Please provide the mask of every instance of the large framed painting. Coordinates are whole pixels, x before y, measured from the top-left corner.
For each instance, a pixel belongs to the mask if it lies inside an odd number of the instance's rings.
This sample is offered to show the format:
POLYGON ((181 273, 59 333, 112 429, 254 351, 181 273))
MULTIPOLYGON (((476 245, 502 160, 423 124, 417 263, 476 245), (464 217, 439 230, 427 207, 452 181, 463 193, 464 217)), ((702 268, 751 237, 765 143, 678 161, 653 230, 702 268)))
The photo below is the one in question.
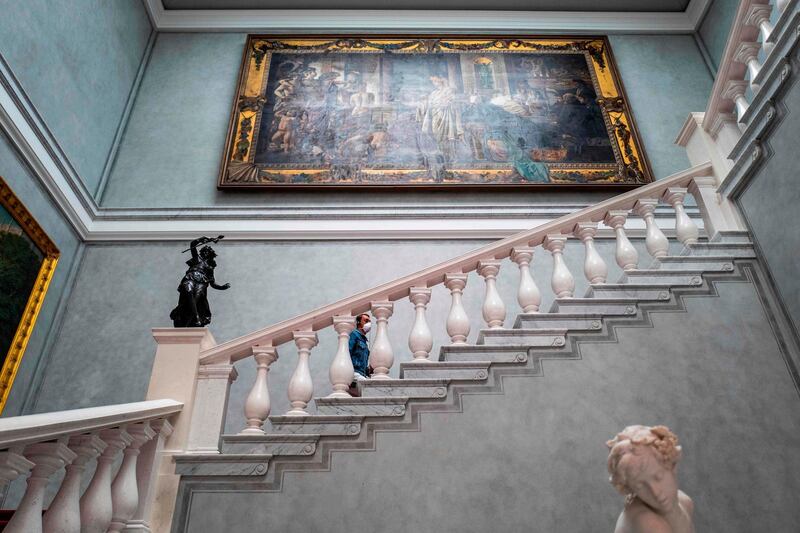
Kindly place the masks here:
POLYGON ((0 413, 4 408, 58 261, 59 252, 55 245, 0 176, 0 353, 4 357, 0 374, 0 413))
POLYGON ((581 187, 636 186, 652 181, 652 175, 606 38, 367 37, 347 38, 250 36, 246 45, 219 180, 220 188, 307 187, 483 187, 558 186, 581 187))

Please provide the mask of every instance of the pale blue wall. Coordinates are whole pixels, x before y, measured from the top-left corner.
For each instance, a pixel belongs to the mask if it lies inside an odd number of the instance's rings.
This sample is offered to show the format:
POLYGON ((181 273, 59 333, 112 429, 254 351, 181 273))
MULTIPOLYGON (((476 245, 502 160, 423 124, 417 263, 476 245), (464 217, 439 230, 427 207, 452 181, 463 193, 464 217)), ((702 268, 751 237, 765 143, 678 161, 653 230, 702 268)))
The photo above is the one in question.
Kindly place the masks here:
MULTIPOLYGON (((59 249, 61 254, 55 273, 38 318, 2 416, 13 416, 19 414, 26 396, 33 382, 35 372, 43 355, 46 341, 66 286, 67 279, 79 246, 79 240, 33 175, 20 159, 6 137, 0 131, 0 174, 59 249)), ((79 364, 68 370, 74 376, 73 372, 78 372, 79 364)))
MULTIPOLYGON (((793 219, 800 201, 800 187, 798 183, 798 166, 797 151, 800 132, 800 83, 795 73, 794 84, 778 99, 779 124, 768 137, 767 144, 771 156, 752 178, 737 200, 747 220, 748 227, 752 232, 795 327, 800 332, 800 283, 797 278, 800 267, 800 234, 793 219)), ((796 52, 792 67, 797 69, 800 65, 796 52)))
POLYGON ((0 51, 89 190, 93 194, 99 183, 101 175, 151 32, 150 23, 141 0, 75 0, 56 2, 45 0, 3 0, 0 5, 0 51))
POLYGON ((691 35, 620 35, 610 37, 613 52, 644 144, 656 177, 662 178, 690 166, 685 149, 673 143, 690 112, 703 111, 706 107, 713 81, 695 41, 691 35))
MULTIPOLYGON (((256 203, 260 205, 319 202, 322 197, 318 194, 235 193, 215 189, 243 46, 246 39, 244 34, 177 34, 163 33, 158 36, 102 202, 106 206, 156 206, 169 207, 256 203)), ((689 111, 704 110, 712 81, 692 36, 625 35, 611 37, 611 43, 656 176, 663 177, 689 166, 684 150, 672 144, 689 111)), ((527 197, 536 201, 565 199, 565 195, 545 194, 538 192, 492 193, 450 192, 443 193, 365 194, 327 192, 324 201, 381 201, 389 203, 423 201, 517 203, 527 197)))
POLYGON ((727 38, 737 10, 740 0, 713 0, 698 30, 699 37, 706 47, 713 65, 715 69, 718 69, 727 42, 727 38))

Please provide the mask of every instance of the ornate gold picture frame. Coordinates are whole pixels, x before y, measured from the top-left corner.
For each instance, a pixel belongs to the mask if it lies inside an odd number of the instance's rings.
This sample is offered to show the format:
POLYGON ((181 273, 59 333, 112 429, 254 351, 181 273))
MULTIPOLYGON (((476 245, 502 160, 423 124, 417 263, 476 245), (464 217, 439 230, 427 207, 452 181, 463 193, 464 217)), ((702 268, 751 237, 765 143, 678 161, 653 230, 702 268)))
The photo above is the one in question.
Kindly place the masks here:
POLYGON ((396 36, 392 37, 276 37, 252 35, 247 39, 218 184, 220 188, 439 187, 634 187, 654 180, 606 37, 529 37, 521 38, 396 36))
POLYGON ((51 280, 54 274, 60 253, 55 245, 2 178, 0 176, 0 287, 2 302, 2 313, 0 317, 0 352, 5 356, 0 373, 0 414, 4 408, 51 280))

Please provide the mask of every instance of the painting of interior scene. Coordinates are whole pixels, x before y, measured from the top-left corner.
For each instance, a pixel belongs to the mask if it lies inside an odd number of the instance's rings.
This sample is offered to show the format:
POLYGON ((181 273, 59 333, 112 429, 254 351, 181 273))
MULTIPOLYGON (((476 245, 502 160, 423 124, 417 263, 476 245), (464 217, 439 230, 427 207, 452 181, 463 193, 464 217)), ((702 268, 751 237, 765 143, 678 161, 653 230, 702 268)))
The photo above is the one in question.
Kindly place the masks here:
POLYGON ((8 352, 37 278, 41 266, 44 260, 44 255, 7 210, 0 205, 0 353, 4 359, 8 352))
POLYGON ((579 41, 522 49, 497 40, 476 44, 420 40, 396 45, 363 41, 323 43, 255 40, 243 72, 244 79, 235 111, 227 160, 220 184, 355 185, 562 185, 636 185, 651 181, 630 115, 617 89, 619 84, 604 41, 579 41), (369 51, 357 50, 358 46, 372 46, 369 51))

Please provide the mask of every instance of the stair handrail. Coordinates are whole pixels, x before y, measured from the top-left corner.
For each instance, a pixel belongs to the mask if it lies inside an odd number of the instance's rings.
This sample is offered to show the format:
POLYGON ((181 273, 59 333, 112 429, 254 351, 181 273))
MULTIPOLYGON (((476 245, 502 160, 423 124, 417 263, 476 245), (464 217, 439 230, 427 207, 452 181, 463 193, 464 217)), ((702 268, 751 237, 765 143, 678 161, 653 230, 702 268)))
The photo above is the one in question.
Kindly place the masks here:
POLYGON ((52 412, 37 414, 0 418, 0 451, 11 447, 54 440, 67 436, 95 432, 108 428, 137 423, 149 420, 168 417, 181 411, 183 403, 169 399, 164 399, 52 412))
MULTIPOLYGON (((713 173, 712 164, 708 161, 588 207, 533 228, 519 232, 451 259, 380 285, 297 316, 219 344, 201 352, 199 363, 205 365, 224 363, 230 364, 253 355, 253 348, 257 346, 278 346, 292 340, 295 331, 317 331, 332 325, 335 316, 344 315, 354 316, 369 310, 372 301, 395 301, 408 296, 412 287, 430 287, 443 283, 447 273, 467 273, 476 269, 480 261, 503 259, 509 257, 515 247, 537 246, 542 243, 547 235, 571 233, 578 222, 600 222, 610 210, 631 209, 637 201, 644 198, 660 198, 667 188, 687 185, 697 178, 708 177, 713 173)), ((702 210, 704 218, 708 211, 702 210)))

